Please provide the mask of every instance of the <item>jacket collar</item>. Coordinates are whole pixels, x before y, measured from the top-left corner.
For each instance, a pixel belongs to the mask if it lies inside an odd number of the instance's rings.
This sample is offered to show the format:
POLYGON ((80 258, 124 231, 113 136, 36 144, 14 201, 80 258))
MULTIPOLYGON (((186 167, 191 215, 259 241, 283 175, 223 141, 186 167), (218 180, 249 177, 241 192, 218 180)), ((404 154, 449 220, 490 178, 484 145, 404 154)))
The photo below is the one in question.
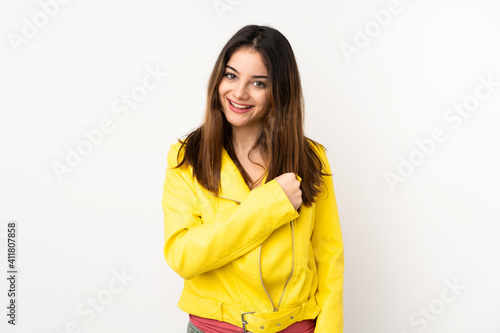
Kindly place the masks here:
MULTIPOLYGON (((224 147, 222 148, 221 171, 221 190, 219 196, 228 199, 240 202, 250 193, 250 190, 234 161, 233 161, 224 147)), ((264 175, 261 185, 265 184, 268 174, 264 175)))

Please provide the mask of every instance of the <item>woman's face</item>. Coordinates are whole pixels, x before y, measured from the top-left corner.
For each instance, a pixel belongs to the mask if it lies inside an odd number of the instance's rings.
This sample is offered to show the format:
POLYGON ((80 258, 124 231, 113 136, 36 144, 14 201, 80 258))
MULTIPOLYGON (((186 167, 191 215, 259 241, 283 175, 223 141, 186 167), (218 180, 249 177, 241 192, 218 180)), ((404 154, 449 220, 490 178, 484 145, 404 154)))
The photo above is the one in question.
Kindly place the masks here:
POLYGON ((225 74, 220 83, 219 88, 219 96, 226 119, 234 127, 261 127, 263 119, 269 107, 268 86, 268 74, 267 69, 262 60, 260 55, 257 51, 246 48, 243 48, 233 53, 226 65, 225 74))

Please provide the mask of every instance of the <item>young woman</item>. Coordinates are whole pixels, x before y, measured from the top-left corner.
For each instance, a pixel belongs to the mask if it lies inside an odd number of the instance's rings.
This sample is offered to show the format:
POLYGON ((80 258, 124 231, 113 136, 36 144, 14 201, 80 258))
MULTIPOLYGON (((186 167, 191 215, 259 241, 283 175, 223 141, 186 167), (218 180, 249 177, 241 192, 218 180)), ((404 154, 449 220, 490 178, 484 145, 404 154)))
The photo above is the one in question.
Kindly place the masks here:
POLYGON ((242 28, 226 43, 217 60, 209 80, 206 111, 203 124, 170 147, 162 200, 165 232, 164 255, 169 266, 185 280, 178 307, 189 314, 188 332, 206 333, 231 332, 341 333, 343 329, 343 279, 344 263, 343 244, 330 166, 323 146, 303 134, 303 98, 298 68, 289 42, 279 31, 267 26, 248 25, 242 28))

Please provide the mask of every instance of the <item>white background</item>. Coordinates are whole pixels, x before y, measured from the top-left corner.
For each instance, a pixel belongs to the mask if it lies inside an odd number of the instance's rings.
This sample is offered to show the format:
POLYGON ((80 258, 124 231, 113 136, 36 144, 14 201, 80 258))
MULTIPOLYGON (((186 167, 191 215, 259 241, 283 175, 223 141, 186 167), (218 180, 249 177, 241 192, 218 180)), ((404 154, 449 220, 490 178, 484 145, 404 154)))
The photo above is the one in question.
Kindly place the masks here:
POLYGON ((299 65, 306 104, 306 135, 326 145, 333 172, 345 248, 344 316, 346 333, 500 332, 499 241, 499 167, 500 47, 498 43, 500 2, 491 0, 458 1, 402 0, 382 28, 371 13, 387 9, 391 1, 275 1, 221 0, 227 10, 218 12, 212 1, 107 0, 67 1, 44 23, 39 1, 2 1, 0 8, 0 92, 0 167, 1 331, 30 333, 95 332, 186 332, 187 315, 176 307, 183 281, 167 266, 162 253, 164 231, 161 201, 167 151, 171 144, 200 124, 204 112, 207 79, 225 42, 245 24, 269 25, 281 31, 291 43, 299 65), (7 325, 6 226, 11 219, 18 222, 18 265, 17 326, 7 325), (87 140, 82 132, 95 130, 103 119, 109 119, 114 126, 71 171, 58 178, 52 164, 65 162, 68 152, 87 140), (162 71, 161 81, 127 115, 114 112, 122 94, 138 91, 150 68, 162 71), (458 124, 444 118, 455 103, 472 102, 481 77, 497 82, 485 99, 458 124), (386 180, 387 171, 397 175, 401 160, 411 158, 419 164, 392 188, 386 180), (439 127, 447 138, 423 155, 414 140, 428 140, 439 127), (21 36, 25 25, 38 18, 38 30, 16 47, 12 36, 21 36), (368 45, 361 44, 360 31, 371 28, 368 45), (359 46, 356 53, 346 56, 341 45, 359 46), (123 285, 116 281, 114 275, 123 272, 130 277, 123 285), (96 299, 98 311, 91 307, 92 299, 96 299), (458 284, 460 289, 450 289, 449 284, 458 284))

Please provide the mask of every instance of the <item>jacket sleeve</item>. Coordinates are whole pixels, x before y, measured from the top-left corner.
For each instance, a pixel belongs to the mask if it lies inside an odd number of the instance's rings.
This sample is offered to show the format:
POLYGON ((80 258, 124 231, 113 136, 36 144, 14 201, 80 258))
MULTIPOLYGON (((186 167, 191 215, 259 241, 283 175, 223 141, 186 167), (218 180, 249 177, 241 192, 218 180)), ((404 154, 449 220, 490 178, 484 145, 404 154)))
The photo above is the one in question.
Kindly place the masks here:
MULTIPOLYGON (((315 218, 312 239, 313 248, 318 271, 318 288, 316 294, 316 300, 321 309, 316 321, 316 333, 343 333, 343 287, 344 257, 342 237, 339 218, 333 184, 332 176, 323 176, 326 190, 323 190, 317 197, 315 218)), ((325 165, 326 172, 331 174, 330 166, 324 150, 322 149, 321 156, 325 165)))
POLYGON ((240 204, 225 209, 216 213, 214 220, 209 223, 204 223, 198 202, 192 172, 183 167, 172 169, 177 163, 177 150, 172 145, 168 153, 168 162, 163 189, 162 205, 164 213, 165 238, 163 251, 166 261, 172 269, 185 279, 192 279, 198 275, 220 267, 247 253, 260 244, 276 229, 299 216, 282 188, 275 179, 251 191, 240 204))

